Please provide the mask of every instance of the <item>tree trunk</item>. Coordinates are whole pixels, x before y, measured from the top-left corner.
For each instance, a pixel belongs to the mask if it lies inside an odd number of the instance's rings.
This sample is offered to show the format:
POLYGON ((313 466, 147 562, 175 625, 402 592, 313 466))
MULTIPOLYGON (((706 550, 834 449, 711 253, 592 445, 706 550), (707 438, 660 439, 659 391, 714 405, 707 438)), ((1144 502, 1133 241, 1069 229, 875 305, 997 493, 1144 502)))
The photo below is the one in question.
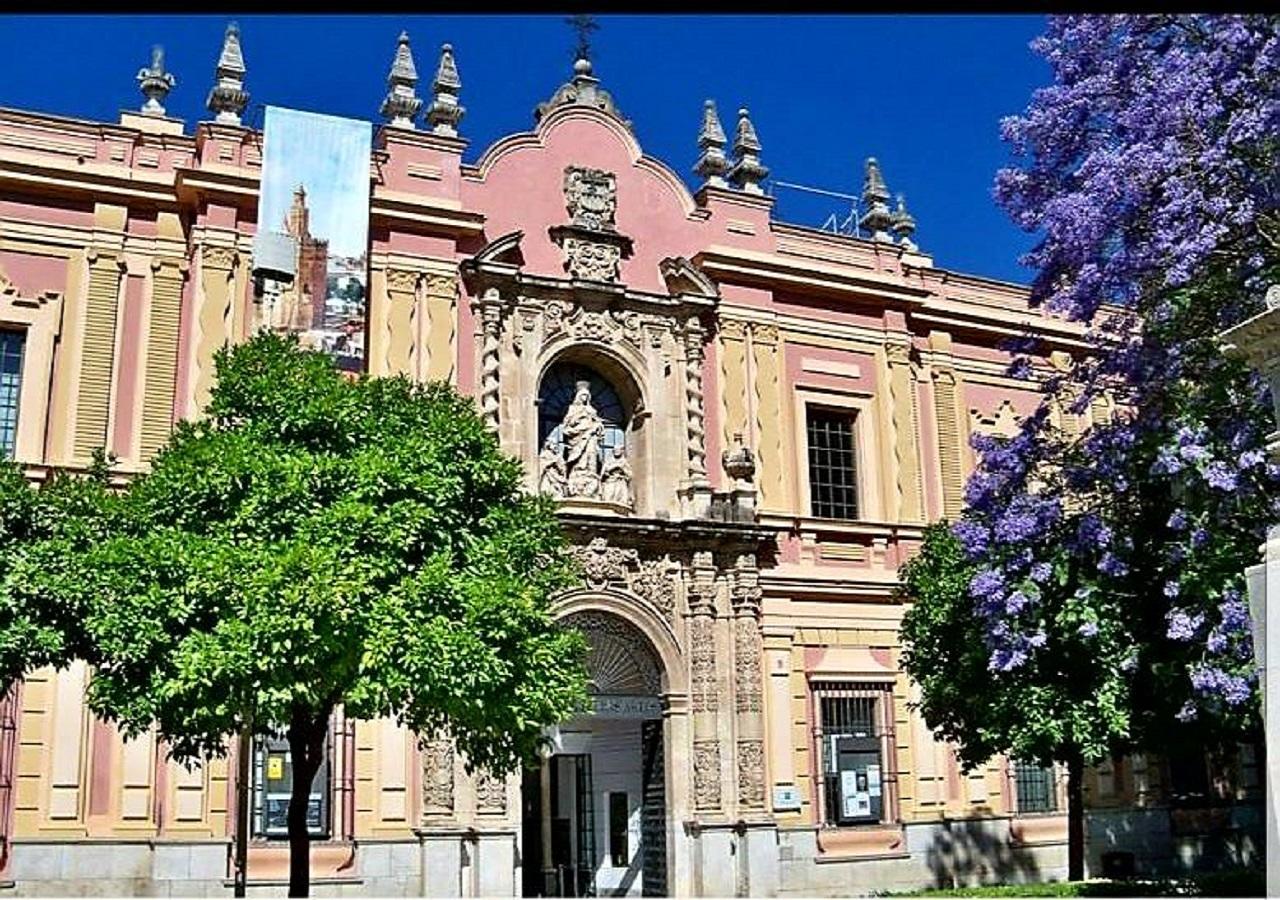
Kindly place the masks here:
POLYGON ((287 816, 287 825, 290 853, 289 897, 309 897, 309 865, 310 837, 307 820, 312 783, 322 761, 324 737, 329 717, 314 717, 304 713, 295 716, 287 734, 292 765, 292 787, 287 816))
POLYGON ((1084 852, 1083 755, 1077 751, 1072 753, 1067 759, 1068 777, 1067 791, 1068 795, 1068 880, 1074 882, 1084 880, 1084 852))

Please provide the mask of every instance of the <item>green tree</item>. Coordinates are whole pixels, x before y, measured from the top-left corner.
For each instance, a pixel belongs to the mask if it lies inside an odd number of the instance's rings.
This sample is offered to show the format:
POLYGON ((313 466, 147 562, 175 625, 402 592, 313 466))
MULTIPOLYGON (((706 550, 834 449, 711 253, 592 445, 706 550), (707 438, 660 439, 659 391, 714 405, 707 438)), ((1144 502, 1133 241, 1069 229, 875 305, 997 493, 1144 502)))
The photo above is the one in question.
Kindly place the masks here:
POLYGON ((94 666, 89 707, 133 736, 155 725, 176 759, 189 761, 223 753, 229 737, 242 731, 287 737, 293 766, 293 790, 289 805, 290 897, 309 891, 308 797, 335 707, 361 718, 392 716, 424 738, 447 728, 470 765, 504 771, 535 757, 542 730, 579 708, 586 701, 582 635, 554 626, 548 599, 575 580, 551 502, 522 493, 519 462, 504 455, 468 400, 443 383, 415 386, 407 378, 346 380, 326 355, 301 350, 293 339, 264 334, 218 355, 216 385, 204 421, 179 424, 169 444, 122 498, 116 533, 75 557, 77 579, 59 586, 82 609, 87 657, 94 666))
POLYGON ((37 488, 28 481, 20 465, 8 459, 0 460, 0 696, 31 670, 49 665, 63 667, 82 652, 78 622, 84 610, 75 603, 76 597, 58 589, 75 566, 67 562, 102 538, 110 528, 112 499, 108 484, 108 461, 98 453, 86 477, 58 471, 37 488))

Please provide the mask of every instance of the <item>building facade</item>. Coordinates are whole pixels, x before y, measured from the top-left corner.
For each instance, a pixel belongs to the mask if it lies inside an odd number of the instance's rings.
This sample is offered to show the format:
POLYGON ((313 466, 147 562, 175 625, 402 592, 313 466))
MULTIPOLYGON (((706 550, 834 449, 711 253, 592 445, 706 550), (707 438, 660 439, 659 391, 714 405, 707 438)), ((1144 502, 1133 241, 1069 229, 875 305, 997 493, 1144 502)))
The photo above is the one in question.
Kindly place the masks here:
MULTIPOLYGON (((369 286, 363 352, 368 373, 448 380, 475 399, 506 450, 524 462, 528 488, 555 494, 586 582, 557 600, 556 615, 588 634, 593 714, 559 725, 541 766, 507 776, 468 772, 446 738, 413 736, 391 723, 335 719, 312 807, 314 892, 335 895, 832 895, 980 880, 1042 880, 1065 875, 1065 789, 1059 772, 1000 758, 967 775, 911 708, 915 689, 899 667, 897 567, 917 549, 926 523, 960 512, 973 432, 1011 433, 1039 401, 1032 384, 1006 376, 1004 341, 1032 324, 1047 338, 1046 373, 1084 347, 1078 328, 1029 308, 1025 288, 943 269, 915 245, 912 217, 892 200, 875 160, 866 163, 860 237, 786 224, 773 218, 759 138, 745 109, 728 137, 709 102, 698 134, 697 190, 643 149, 585 58, 534 115, 534 130, 505 137, 465 163, 457 66, 446 44, 426 103, 403 37, 370 162, 369 286)), ((238 33, 229 30, 208 103, 216 118, 189 128, 163 114, 163 58, 138 75, 149 105, 114 124, 0 109, 0 442, 37 482, 55 468, 83 469, 100 446, 115 454, 121 479, 143 471, 178 419, 199 416, 211 389, 215 351, 276 323, 254 273, 262 136, 239 121, 249 97, 238 33)), ((19 894, 230 895, 237 802, 235 751, 189 770, 169 761, 154 735, 127 742, 85 708, 86 666, 31 673, 0 707, 0 812, 4 889, 19 894)), ((1157 869, 1178 859, 1250 856, 1258 768, 1247 752, 1222 771, 1130 758, 1090 773, 1090 865, 1157 869)), ((288 754, 279 742, 253 748, 250 892, 279 893, 288 873, 280 796, 289 796, 288 754)), ((297 315, 324 315, 324 285, 294 289, 297 315)), ((1081 415, 1058 410, 1058 426, 1078 430, 1110 412, 1100 403, 1081 415)))

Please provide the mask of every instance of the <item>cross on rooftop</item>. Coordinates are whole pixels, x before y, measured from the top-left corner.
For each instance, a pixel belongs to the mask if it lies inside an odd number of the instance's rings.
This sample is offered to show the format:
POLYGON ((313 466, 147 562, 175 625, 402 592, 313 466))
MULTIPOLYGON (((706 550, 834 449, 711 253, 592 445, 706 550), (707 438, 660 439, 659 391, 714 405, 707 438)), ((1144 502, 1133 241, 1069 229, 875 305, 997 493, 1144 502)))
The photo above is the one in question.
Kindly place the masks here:
POLYGON ((565 21, 577 34, 577 46, 575 52, 575 59, 589 59, 590 49, 590 33, 599 30, 600 26, 595 21, 594 15, 586 14, 578 14, 567 17, 565 21))

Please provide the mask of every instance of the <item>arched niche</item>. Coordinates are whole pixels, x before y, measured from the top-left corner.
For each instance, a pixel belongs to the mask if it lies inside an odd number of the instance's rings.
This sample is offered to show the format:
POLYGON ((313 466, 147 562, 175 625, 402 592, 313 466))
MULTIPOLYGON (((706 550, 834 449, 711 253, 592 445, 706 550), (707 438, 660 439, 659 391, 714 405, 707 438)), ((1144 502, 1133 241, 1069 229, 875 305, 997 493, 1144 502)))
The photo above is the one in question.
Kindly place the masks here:
POLYGON ((621 514, 650 515, 652 508, 650 438, 646 424, 649 417, 641 384, 627 364, 608 350, 588 344, 574 344, 560 349, 545 362, 538 375, 532 426, 537 461, 535 475, 540 490, 549 491, 559 478, 542 478, 551 456, 565 461, 563 500, 566 504, 621 514), (595 465, 602 478, 597 494, 583 494, 580 481, 574 490, 574 468, 584 463, 571 458, 573 451, 565 438, 565 418, 574 413, 578 395, 586 387, 592 408, 604 427, 596 451, 595 465), (630 503, 624 503, 608 497, 608 467, 619 464, 610 458, 620 452, 629 471, 630 503))
MULTIPOLYGON (((591 644, 593 629, 608 633, 610 642, 619 641, 631 647, 627 654, 631 660, 626 666, 633 666, 640 683, 652 685, 656 675, 659 694, 669 698, 684 698, 688 689, 687 669, 677 641, 669 626, 649 610, 620 592, 578 589, 559 596, 553 605, 553 613, 559 623, 582 628, 591 644)), ((622 683, 616 676, 623 673, 616 671, 610 677, 602 670, 594 673, 588 658, 588 675, 596 679, 598 688, 602 684, 600 676, 605 674, 604 683, 622 683)), ((598 662, 603 662, 613 654, 613 649, 604 648, 598 662)))

